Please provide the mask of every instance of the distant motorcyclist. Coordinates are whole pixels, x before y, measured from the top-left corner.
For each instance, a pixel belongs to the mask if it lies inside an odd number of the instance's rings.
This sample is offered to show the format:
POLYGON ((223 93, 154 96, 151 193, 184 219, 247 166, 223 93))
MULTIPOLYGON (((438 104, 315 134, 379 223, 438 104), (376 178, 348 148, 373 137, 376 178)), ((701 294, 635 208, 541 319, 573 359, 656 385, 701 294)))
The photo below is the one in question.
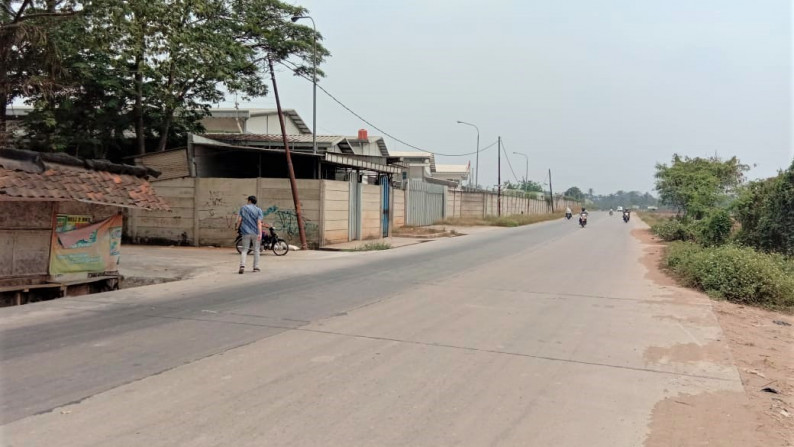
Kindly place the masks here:
POLYGON ((583 228, 585 224, 586 224, 587 220, 588 213, 585 207, 582 207, 579 219, 579 223, 583 228))
POLYGON ((566 207, 565 217, 568 219, 570 219, 572 216, 572 211, 570 207, 566 207))

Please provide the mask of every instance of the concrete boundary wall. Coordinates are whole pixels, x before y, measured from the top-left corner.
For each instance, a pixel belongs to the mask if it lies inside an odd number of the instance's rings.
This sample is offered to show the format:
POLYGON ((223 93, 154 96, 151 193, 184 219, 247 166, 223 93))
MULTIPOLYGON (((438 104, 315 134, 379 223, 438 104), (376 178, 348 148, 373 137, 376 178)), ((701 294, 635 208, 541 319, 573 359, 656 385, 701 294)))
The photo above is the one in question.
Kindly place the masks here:
MULTIPOLYGON (((494 192, 476 192, 449 190, 447 196, 446 213, 447 217, 475 217, 496 216, 498 212, 498 195, 494 192)), ((539 214, 548 214, 552 212, 551 203, 542 199, 533 199, 522 197, 502 195, 501 214, 505 216, 524 214, 534 215, 539 214)), ((561 212, 568 206, 575 210, 581 207, 581 203, 557 198, 555 201, 554 212, 561 212)))
MULTIPOLYGON (((125 236, 134 242, 188 245, 206 245, 231 246, 236 236, 235 227, 238 211, 246 202, 247 197, 252 194, 258 196, 258 205, 265 213, 264 221, 274 226, 282 237, 294 244, 299 244, 299 233, 289 180, 268 178, 181 178, 151 182, 157 193, 171 205, 173 211, 128 210, 125 236)), ((297 183, 309 246, 314 247, 349 241, 349 181, 298 179, 297 183)), ((362 239, 380 238, 382 234, 382 186, 364 184, 362 188, 362 239)), ((396 209, 392 219, 400 219, 399 226, 404 222, 404 191, 394 189, 396 209)))

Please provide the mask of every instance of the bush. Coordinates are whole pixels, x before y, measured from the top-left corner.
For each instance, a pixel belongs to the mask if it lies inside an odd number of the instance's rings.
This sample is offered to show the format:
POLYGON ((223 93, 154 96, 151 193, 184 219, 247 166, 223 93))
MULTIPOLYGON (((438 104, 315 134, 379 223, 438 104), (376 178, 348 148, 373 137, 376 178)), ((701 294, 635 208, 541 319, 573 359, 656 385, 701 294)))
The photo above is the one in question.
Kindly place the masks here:
POLYGON ((794 305, 794 261, 779 255, 772 255, 756 251, 750 248, 728 245, 713 247, 703 247, 687 242, 676 242, 670 245, 665 264, 687 285, 699 288, 712 295, 736 302, 758 304, 775 307, 790 307, 794 305))
POLYGON ((730 239, 733 223, 730 214, 725 210, 717 210, 712 212, 704 219, 698 222, 696 227, 697 231, 697 240, 701 245, 708 246, 724 245, 730 239))
POLYGON ((794 257, 794 163, 788 170, 781 173, 776 177, 750 183, 743 188, 733 207, 741 226, 737 239, 741 242, 765 251, 778 252, 794 257))
POLYGON ((668 242, 675 241, 688 241, 694 239, 694 231, 691 225, 679 219, 673 219, 657 224, 651 227, 652 231, 663 240, 668 242))

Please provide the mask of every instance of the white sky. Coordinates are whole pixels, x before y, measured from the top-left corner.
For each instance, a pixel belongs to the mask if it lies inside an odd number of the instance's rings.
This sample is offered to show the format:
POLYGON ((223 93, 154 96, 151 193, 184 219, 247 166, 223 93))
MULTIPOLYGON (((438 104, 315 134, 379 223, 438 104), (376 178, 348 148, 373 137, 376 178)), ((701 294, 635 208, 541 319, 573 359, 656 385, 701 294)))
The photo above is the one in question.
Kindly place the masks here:
MULTIPOLYGON (((493 0, 489 2, 462 0, 294 0, 310 10, 333 55, 323 68, 328 75, 321 84, 366 119, 413 145, 444 153, 463 153, 475 150, 475 130, 455 123, 458 119, 479 125, 482 147, 502 136, 518 177, 524 176, 525 162, 514 150, 529 155, 529 178, 542 181, 551 167, 556 191, 574 185, 603 194, 622 189, 652 191, 655 162, 670 160, 672 154, 738 156, 747 164, 757 164, 750 177, 769 177, 791 162, 792 96, 792 12, 789 0, 564 0, 493 0)), ((355 134, 358 128, 369 128, 370 135, 379 135, 318 91, 318 134, 355 134)), ((283 105, 296 110, 311 124, 311 84, 282 70, 279 79, 283 105)), ((496 150, 480 153, 480 184, 496 184, 496 150)), ((240 106, 274 106, 270 96, 240 106)), ((465 163, 474 157, 457 158, 439 157, 438 163, 465 163)), ((394 150, 409 149, 387 138, 387 145, 394 150)), ((502 180, 513 178, 503 159, 502 180)))

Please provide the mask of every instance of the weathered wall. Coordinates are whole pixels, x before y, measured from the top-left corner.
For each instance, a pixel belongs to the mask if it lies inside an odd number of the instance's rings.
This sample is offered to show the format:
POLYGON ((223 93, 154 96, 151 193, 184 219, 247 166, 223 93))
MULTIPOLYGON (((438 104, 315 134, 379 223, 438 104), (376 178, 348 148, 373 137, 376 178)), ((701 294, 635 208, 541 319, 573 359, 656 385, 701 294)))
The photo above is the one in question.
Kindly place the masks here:
POLYGON ((192 244, 195 238, 194 225, 194 190, 195 178, 182 178, 160 181, 151 181, 152 185, 159 196, 164 198, 171 207, 171 211, 153 211, 133 209, 128 210, 125 228, 125 235, 135 242, 160 241, 167 241, 184 244, 192 244))
MULTIPOLYGON (((245 204, 248 196, 254 193, 258 198, 258 205, 265 213, 265 222, 274 225, 281 236, 295 244, 300 242, 289 179, 255 178, 248 179, 228 178, 185 178, 153 182, 156 191, 170 203, 172 212, 128 210, 128 221, 125 227, 125 235, 137 242, 162 242, 194 244, 197 236, 199 245, 231 246, 236 235, 234 229, 239 208, 245 204)), ((303 210, 307 237, 310 246, 325 245, 348 241, 349 211, 349 183, 344 181, 299 179, 297 183, 303 210)), ((362 239, 380 238, 382 234, 382 201, 380 185, 362 185, 362 239)), ((394 189, 393 217, 395 225, 402 226, 405 220, 405 191, 394 189)))
POLYGON ((35 278, 47 276, 49 268, 49 257, 53 222, 54 202, 0 202, 0 285, 9 285, 28 282, 24 278, 35 278))
MULTIPOLYGON (((259 205, 266 213, 264 221, 276 227, 280 236, 294 244, 299 245, 299 231, 289 179, 278 179, 260 178, 259 182, 258 195, 259 205)), ((304 179, 297 179, 297 185, 305 226, 306 237, 310 246, 317 247, 320 243, 320 236, 319 232, 321 215, 320 196, 320 180, 304 179)))
POLYGON ((362 227, 361 238, 364 240, 369 239, 373 239, 382 237, 381 223, 382 213, 381 185, 362 185, 362 227))
POLYGON ((0 202, 0 285, 8 285, 25 284, 46 279, 49 273, 49 264, 54 222, 53 218, 58 214, 78 215, 89 216, 92 222, 103 220, 119 212, 121 208, 77 202, 21 202, 0 202))
POLYGON ((400 189, 392 189, 393 204, 392 208, 393 224, 394 227, 401 227, 405 225, 405 191, 400 189))
POLYGON ((191 176, 190 175, 186 149, 181 149, 158 153, 154 153, 139 157, 135 159, 136 165, 141 165, 158 171, 162 174, 156 180, 160 181, 191 176))
POLYGON ((323 180, 324 202, 323 213, 324 223, 323 221, 324 240, 323 245, 338 243, 348 241, 349 199, 349 192, 350 186, 349 182, 343 181, 339 181, 323 180))
MULTIPOLYGON (((246 204, 248 195, 257 195, 258 205, 265 213, 264 221, 274 226, 281 237, 295 244, 299 241, 298 228, 289 180, 285 179, 255 179, 199 178, 196 181, 196 198, 198 219, 199 239, 201 245, 217 245, 226 246, 231 245, 236 235, 234 230, 239 209, 246 204)), ((320 180, 298 180, 297 184, 303 212, 307 237, 311 246, 319 244, 320 196, 320 180)))

